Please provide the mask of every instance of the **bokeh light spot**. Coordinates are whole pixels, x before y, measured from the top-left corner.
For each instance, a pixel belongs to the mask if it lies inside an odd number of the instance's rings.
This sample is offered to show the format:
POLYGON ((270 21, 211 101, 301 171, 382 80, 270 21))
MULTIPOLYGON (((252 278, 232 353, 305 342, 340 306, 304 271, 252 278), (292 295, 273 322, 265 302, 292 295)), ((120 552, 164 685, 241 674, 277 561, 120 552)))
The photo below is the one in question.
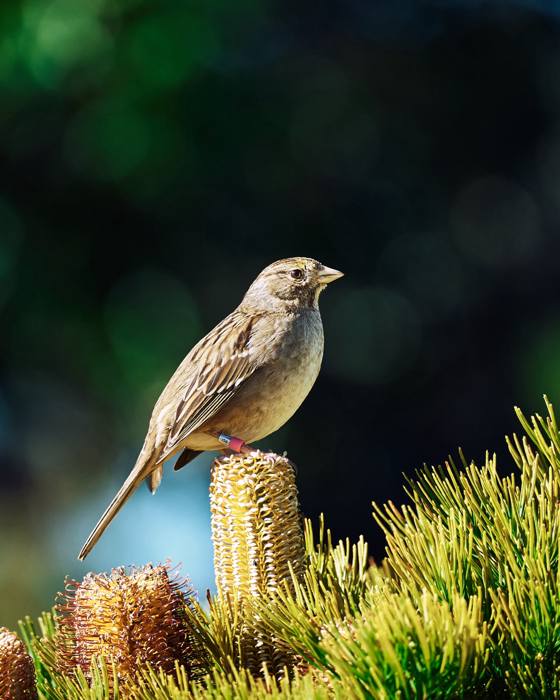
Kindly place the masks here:
POLYGON ((86 107, 74 118, 66 135, 64 154, 73 170, 85 176, 108 182, 116 182, 131 198, 141 201, 146 196, 165 190, 177 175, 177 168, 191 166, 195 155, 193 145, 185 125, 181 126, 164 115, 140 107, 133 101, 127 101, 118 97, 111 97, 86 107))
POLYGON ((147 117, 131 105, 124 103, 117 99, 108 99, 87 108, 78 115, 72 125, 67 136, 65 153, 68 161, 78 170, 85 170, 103 180, 120 180, 135 170, 144 160, 150 147, 151 127, 147 117))
POLYGON ((434 321, 451 313, 466 300, 467 296, 465 275, 459 257, 444 237, 434 234, 405 234, 392 239, 380 256, 377 267, 384 279, 401 289, 407 297, 412 298, 426 320, 434 321))
POLYGON ((19 57, 17 35, 5 35, 0 41, 0 78, 4 79, 8 77, 14 68, 19 57))
POLYGON ((19 405, 25 405, 26 422, 18 427, 19 452, 29 466, 36 472, 35 477, 38 482, 50 483, 53 478, 57 478, 57 488, 60 496, 64 491, 69 474, 67 466, 74 463, 83 464, 93 464, 102 456, 103 450, 97 439, 98 416, 89 404, 81 397, 60 382, 42 373, 36 373, 31 376, 20 376, 17 380, 17 397, 19 405))
POLYGON ((374 117, 364 99, 350 93, 350 83, 347 76, 336 64, 316 60, 309 63, 301 78, 301 94, 292 116, 291 133, 291 149, 294 160, 310 170, 317 170, 324 174, 325 170, 347 178, 359 178, 364 174, 377 153, 378 133, 374 117))
POLYGON ((203 18, 193 13, 190 6, 185 5, 174 11, 150 16, 136 23, 130 34, 125 50, 127 58, 140 80, 148 84, 152 88, 169 88, 181 83, 197 68, 213 58, 218 50, 218 43, 214 28, 203 18))
POLYGON ((324 325, 337 328, 337 334, 327 338, 327 370, 345 379, 361 383, 381 384, 390 382, 400 377, 412 363, 417 353, 420 340, 420 323, 417 312, 403 296, 389 289, 373 288, 347 290, 334 306, 327 305, 325 316, 331 319, 324 325))
POLYGON ((201 334, 197 309, 187 288, 178 280, 162 271, 153 269, 143 269, 123 278, 110 293, 106 307, 106 324, 112 346, 124 377, 137 396, 144 397, 145 403, 141 412, 145 413, 148 406, 154 402, 154 397, 167 381, 184 356, 201 334))
POLYGON ((535 252, 540 238, 539 222, 539 212, 532 196, 518 184, 504 178, 492 176, 478 179, 468 185, 459 193, 451 212, 452 227, 457 243, 464 252, 477 262, 490 266, 508 266, 522 263, 535 252))
POLYGON ((24 12, 24 23, 27 31, 24 35, 25 55, 32 74, 39 83, 49 86, 58 82, 70 68, 82 63, 96 60, 98 66, 101 58, 112 50, 112 39, 97 16, 101 5, 100 0, 82 0, 77 3, 70 0, 54 0, 48 3, 32 1, 26 4, 24 12))

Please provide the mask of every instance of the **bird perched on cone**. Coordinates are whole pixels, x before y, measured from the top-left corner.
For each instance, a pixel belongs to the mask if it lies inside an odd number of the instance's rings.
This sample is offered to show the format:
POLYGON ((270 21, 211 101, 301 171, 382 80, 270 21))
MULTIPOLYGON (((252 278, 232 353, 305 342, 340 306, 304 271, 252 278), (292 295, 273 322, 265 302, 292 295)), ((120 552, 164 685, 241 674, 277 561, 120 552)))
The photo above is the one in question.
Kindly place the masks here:
POLYGON ((323 356, 323 329, 318 304, 320 294, 329 283, 341 277, 342 273, 309 258, 295 257, 276 261, 264 269, 250 286, 240 305, 191 349, 165 387, 153 410, 144 444, 134 467, 88 538, 79 554, 79 560, 86 557, 127 499, 145 478, 153 494, 162 479, 164 461, 179 453, 174 469, 183 467, 201 452, 229 448, 239 452, 247 450, 246 443, 261 439, 278 430, 298 409, 316 380, 323 356))

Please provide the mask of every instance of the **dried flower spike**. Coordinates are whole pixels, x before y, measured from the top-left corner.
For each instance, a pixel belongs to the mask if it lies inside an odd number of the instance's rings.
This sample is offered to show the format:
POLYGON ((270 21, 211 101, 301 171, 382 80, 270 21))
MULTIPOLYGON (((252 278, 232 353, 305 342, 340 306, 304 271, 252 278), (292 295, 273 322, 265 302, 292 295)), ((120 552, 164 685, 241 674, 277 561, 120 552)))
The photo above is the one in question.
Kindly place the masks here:
POLYGON ((251 599, 266 597, 281 591, 284 583, 292 581, 290 567, 297 576, 303 571, 305 549, 294 469, 287 459, 274 454, 255 451, 248 454, 237 454, 216 459, 213 467, 210 491, 216 584, 219 596, 229 598, 231 604, 237 607, 241 626, 238 632, 239 663, 255 673, 260 673, 265 662, 269 671, 275 674, 281 673, 284 667, 293 664, 293 655, 269 636, 245 603, 251 599))
POLYGON ((114 664, 120 679, 132 678, 146 663, 169 674, 174 671, 175 661, 184 665, 190 675, 195 675, 201 664, 201 653, 194 641, 186 621, 185 608, 193 594, 186 586, 186 582, 171 578, 167 567, 147 565, 129 570, 122 568, 113 569, 110 574, 88 574, 81 583, 69 582, 62 602, 57 607, 59 615, 59 631, 56 642, 58 668, 68 675, 78 666, 90 678, 92 660, 102 657, 110 664, 114 664))
POLYGON ((0 699, 5 700, 29 700, 37 698, 34 668, 33 663, 22 641, 13 633, 4 627, 0 627, 0 699))

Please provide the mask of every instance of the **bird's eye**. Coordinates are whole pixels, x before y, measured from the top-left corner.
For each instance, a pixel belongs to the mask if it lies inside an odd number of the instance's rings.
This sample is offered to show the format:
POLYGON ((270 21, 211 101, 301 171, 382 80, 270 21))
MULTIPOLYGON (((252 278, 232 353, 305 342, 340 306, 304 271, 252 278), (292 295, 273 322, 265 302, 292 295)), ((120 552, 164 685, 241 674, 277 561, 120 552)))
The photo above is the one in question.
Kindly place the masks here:
POLYGON ((304 273, 302 269, 297 268, 292 270, 291 271, 290 273, 292 278, 296 280, 300 280, 304 278, 304 273))

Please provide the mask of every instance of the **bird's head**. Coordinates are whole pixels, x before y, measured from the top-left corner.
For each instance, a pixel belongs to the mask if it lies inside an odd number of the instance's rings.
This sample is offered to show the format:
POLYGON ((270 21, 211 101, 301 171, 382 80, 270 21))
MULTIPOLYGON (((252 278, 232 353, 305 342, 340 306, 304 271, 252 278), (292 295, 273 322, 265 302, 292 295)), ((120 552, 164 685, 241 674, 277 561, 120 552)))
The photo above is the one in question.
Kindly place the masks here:
POLYGON ((243 303, 250 305, 254 308, 276 309, 282 307, 290 309, 305 307, 316 308, 320 294, 329 283, 343 276, 343 273, 328 267, 313 259, 302 257, 293 257, 277 261, 266 267, 259 275, 253 283, 246 294, 243 303))

